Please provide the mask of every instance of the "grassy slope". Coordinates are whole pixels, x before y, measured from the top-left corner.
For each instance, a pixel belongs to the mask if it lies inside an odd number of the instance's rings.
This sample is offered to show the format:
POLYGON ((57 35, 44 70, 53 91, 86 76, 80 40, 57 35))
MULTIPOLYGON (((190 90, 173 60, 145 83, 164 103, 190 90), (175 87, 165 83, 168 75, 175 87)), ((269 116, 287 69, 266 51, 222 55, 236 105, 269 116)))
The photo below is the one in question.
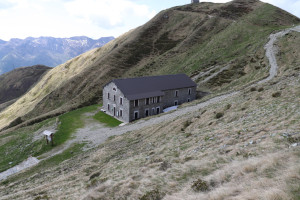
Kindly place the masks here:
POLYGON ((0 129, 19 116, 23 118, 16 122, 28 121, 35 121, 56 115, 81 106, 97 103, 101 98, 102 85, 113 78, 121 77, 184 72, 190 75, 199 72, 204 71, 211 66, 230 64, 230 68, 202 87, 210 91, 215 92, 233 89, 264 76, 266 71, 262 45, 266 42, 268 34, 273 31, 300 22, 298 19, 272 6, 258 2, 252 4, 235 1, 227 4, 219 4, 203 3, 193 6, 189 5, 181 7, 177 7, 163 11, 146 24, 134 30, 111 42, 102 48, 93 50, 63 64, 52 70, 28 93, 7 110, 0 114, 0 129))
POLYGON ((41 65, 37 65, 35 66, 19 68, 7 73, 0 75, 0 105, 8 101, 19 98, 21 96, 27 92, 35 83, 39 81, 39 80, 45 73, 51 69, 52 68, 45 66, 41 65))
POLYGON ((88 199, 137 199, 149 196, 165 197, 165 199, 278 199, 298 199, 300 195, 299 181, 300 177, 300 152, 298 147, 291 147, 293 143, 300 142, 299 130, 300 112, 299 96, 300 86, 299 68, 300 50, 297 45, 300 41, 300 33, 291 33, 283 38, 278 44, 280 48, 278 59, 280 66, 280 75, 270 82, 253 89, 248 87, 239 95, 216 104, 180 117, 174 120, 162 123, 154 127, 150 127, 112 138, 97 149, 74 157, 67 161, 58 165, 54 165, 38 167, 10 179, 0 184, 0 194, 4 199, 19 198, 40 198, 44 196, 54 199, 64 197, 71 198, 88 197, 88 199), (210 190, 204 192, 192 190, 192 185, 203 180, 210 190), (216 113, 224 113, 223 117, 216 119, 216 113), (280 91, 281 97, 272 97, 280 91))
POLYGON ((73 133, 79 128, 84 127, 84 122, 81 118, 82 114, 96 110, 98 107, 98 105, 94 105, 75 110, 62 115, 58 118, 60 123, 54 136, 54 146, 47 145, 43 137, 33 141, 33 138, 42 132, 40 128, 49 126, 55 124, 55 119, 49 119, 31 126, 19 129, 15 131, 11 132, 7 134, 0 135, 1 142, 0 143, 0 172, 5 171, 5 170, 18 164, 25 160, 30 156, 36 157, 42 155, 42 154, 51 150, 56 147, 61 145, 71 138, 73 133))

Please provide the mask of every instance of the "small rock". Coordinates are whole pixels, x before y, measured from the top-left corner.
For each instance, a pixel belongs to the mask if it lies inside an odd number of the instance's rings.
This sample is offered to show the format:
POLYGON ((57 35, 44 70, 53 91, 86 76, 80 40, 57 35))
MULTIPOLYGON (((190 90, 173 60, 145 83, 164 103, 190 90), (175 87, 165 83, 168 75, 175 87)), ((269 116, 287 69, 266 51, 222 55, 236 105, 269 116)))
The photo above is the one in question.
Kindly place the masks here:
POLYGON ((251 145, 256 143, 256 142, 252 140, 248 143, 251 145))
POLYGON ((11 163, 13 162, 9 162, 9 165, 13 164, 11 163))
POLYGON ((282 136, 287 137, 290 135, 286 133, 283 133, 282 136))
POLYGON ((290 146, 294 147, 298 146, 298 143, 294 143, 290 146))

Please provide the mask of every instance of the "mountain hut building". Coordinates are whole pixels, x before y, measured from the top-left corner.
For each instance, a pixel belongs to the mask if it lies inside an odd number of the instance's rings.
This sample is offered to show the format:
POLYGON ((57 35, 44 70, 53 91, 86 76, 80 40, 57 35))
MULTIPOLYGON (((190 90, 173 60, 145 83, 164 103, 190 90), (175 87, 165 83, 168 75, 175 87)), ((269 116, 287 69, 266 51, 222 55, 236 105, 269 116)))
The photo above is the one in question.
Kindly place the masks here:
POLYGON ((176 75, 169 75, 155 76, 121 79, 115 79, 105 85, 103 89, 103 109, 108 114, 124 122, 128 122, 142 118, 162 113, 163 109, 173 106, 179 105, 185 102, 189 102, 195 100, 196 96, 196 83, 190 79, 186 74, 178 74, 176 75))

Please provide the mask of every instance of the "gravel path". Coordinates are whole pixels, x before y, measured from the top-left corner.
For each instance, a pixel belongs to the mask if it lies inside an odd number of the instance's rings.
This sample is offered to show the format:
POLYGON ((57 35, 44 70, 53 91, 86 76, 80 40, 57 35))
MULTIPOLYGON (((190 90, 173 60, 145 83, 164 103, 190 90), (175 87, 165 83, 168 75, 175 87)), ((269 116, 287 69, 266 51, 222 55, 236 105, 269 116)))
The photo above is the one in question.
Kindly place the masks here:
MULTIPOLYGON (((146 120, 141 119, 135 123, 125 125, 125 126, 113 128, 108 128, 94 121, 91 117, 87 116, 86 119, 86 126, 83 128, 77 130, 74 138, 70 140, 64 145, 58 149, 57 148, 43 155, 42 154, 43 160, 53 156, 61 153, 65 150, 70 147, 70 145, 77 142, 79 143, 86 142, 87 144, 85 150, 96 147, 98 145, 105 142, 108 137, 116 135, 121 135, 127 132, 137 130, 149 126, 153 125, 158 124, 164 121, 168 121, 196 110, 200 109, 228 98, 236 95, 240 93, 239 91, 219 96, 193 106, 187 107, 182 108, 168 114, 161 115, 150 119, 146 120)), ((272 79, 277 75, 277 71, 278 67, 276 59, 277 48, 274 44, 278 38, 282 37, 291 31, 295 31, 300 32, 300 26, 295 26, 297 27, 290 28, 269 36, 270 40, 265 46, 266 51, 266 55, 269 60, 271 66, 269 71, 270 75, 265 79, 252 85, 262 84, 272 79)), ((32 156, 26 160, 20 164, 4 172, 0 173, 0 180, 6 179, 10 175, 14 174, 29 167, 36 165, 40 161, 32 156)), ((219 73, 227 68, 227 66, 215 73, 219 73)))
POLYGON ((18 172, 24 169, 28 168, 37 164, 40 162, 37 158, 33 157, 29 157, 28 159, 24 161, 20 164, 9 169, 1 173, 0 174, 0 181, 5 179, 9 176, 18 172))
POLYGON ((199 83, 200 84, 204 83, 215 77, 219 74, 225 70, 229 69, 230 66, 228 65, 222 68, 218 71, 209 76, 199 83))
POLYGON ((272 79, 277 75, 277 69, 278 67, 276 59, 276 55, 278 51, 277 46, 274 45, 278 38, 282 37, 287 34, 291 32, 291 31, 295 31, 300 32, 300 25, 298 26, 284 30, 280 32, 273 34, 272 33, 269 37, 270 41, 266 44, 264 48, 266 51, 266 55, 268 58, 269 62, 271 66, 269 72, 269 76, 265 79, 257 83, 259 84, 267 82, 272 79))

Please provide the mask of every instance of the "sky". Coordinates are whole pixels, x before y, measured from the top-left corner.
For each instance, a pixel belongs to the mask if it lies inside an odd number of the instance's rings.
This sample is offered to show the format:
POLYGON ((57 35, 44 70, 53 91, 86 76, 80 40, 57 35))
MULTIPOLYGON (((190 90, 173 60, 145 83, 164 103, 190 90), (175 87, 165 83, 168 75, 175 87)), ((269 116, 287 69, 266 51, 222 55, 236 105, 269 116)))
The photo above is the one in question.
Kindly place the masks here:
MULTIPOLYGON (((87 36, 96 39, 107 36, 112 36, 116 37, 134 28, 144 24, 162 10, 172 7, 190 3, 190 0, 0 0, 0 39, 7 41, 13 38, 18 38, 23 39, 27 37, 36 37, 45 36, 60 37, 87 36)), ((295 15, 300 18, 300 0, 262 0, 279 7, 295 15)), ((212 2, 221 3, 228 2, 228 0, 209 0, 212 2)))

